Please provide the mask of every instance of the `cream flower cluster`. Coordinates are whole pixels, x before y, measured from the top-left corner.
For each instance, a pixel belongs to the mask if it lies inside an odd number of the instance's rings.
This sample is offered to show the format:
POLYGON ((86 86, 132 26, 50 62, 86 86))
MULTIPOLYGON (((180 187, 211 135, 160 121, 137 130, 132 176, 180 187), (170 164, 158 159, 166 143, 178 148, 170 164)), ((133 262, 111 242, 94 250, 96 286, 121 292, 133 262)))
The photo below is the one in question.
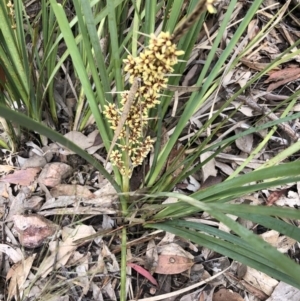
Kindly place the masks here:
MULTIPOLYGON (((173 72, 172 66, 178 62, 178 56, 183 54, 183 51, 177 51, 176 44, 172 43, 170 32, 162 32, 156 37, 153 33, 150 37, 149 46, 142 51, 137 58, 130 55, 124 61, 124 71, 129 74, 129 82, 132 84, 135 78, 139 79, 140 83, 126 121, 118 139, 124 139, 124 143, 118 144, 117 149, 112 152, 109 159, 114 165, 118 167, 122 175, 131 176, 133 168, 141 164, 153 146, 154 140, 150 136, 144 137, 145 130, 148 124, 149 110, 159 104, 160 91, 167 87, 167 80, 166 75, 173 72), (122 155, 125 151, 129 155, 131 162, 130 167, 125 166, 122 155)), ((106 105, 104 113, 110 123, 113 130, 117 128, 125 105, 128 100, 129 91, 125 91, 122 95, 120 109, 114 104, 106 105)))

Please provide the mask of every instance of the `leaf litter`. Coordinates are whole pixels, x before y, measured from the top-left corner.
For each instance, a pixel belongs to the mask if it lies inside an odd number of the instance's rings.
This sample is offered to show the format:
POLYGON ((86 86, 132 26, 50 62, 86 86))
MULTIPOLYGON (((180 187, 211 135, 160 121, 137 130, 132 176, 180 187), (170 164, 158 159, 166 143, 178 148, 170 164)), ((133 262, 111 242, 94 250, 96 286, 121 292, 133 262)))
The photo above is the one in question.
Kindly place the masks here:
MULTIPOLYGON (((117 230, 118 198, 112 186, 106 182, 89 166, 87 170, 72 167, 66 159, 73 153, 66 149, 52 145, 41 148, 29 140, 27 146, 32 152, 27 156, 18 155, 16 164, 3 159, 0 165, 0 206, 3 225, 1 229, 4 239, 0 245, 1 256, 5 256, 8 260, 5 266, 1 266, 8 284, 6 295, 8 300, 32 294, 31 299, 52 296, 47 300, 67 300, 70 292, 79 300, 85 296, 92 300, 117 300, 118 296, 120 269, 117 255, 120 251, 120 238, 117 230), (64 289, 65 296, 55 296, 53 288, 57 280, 64 289), (72 291, 71 285, 78 288, 77 292, 72 291), (30 254, 27 248, 34 248, 30 254), (85 177, 86 172, 93 176, 85 177)), ((178 237, 164 235, 160 232, 153 237, 148 232, 128 242, 128 268, 135 269, 136 273, 128 273, 128 282, 131 286, 130 298, 136 299, 136 287, 144 300, 214 300, 264 300, 273 301, 288 297, 289 300, 299 300, 299 291, 249 267, 241 273, 235 262, 201 246, 193 246, 178 237), (217 285, 224 285, 222 289, 216 291, 217 285), (204 287, 193 292, 200 284, 204 287)), ((183 136, 166 164, 169 168, 175 161, 179 167, 173 173, 174 178, 181 173, 185 155, 182 145, 202 127, 212 110, 217 110, 218 103, 224 102, 238 87, 242 87, 257 73, 282 54, 282 44, 290 45, 299 38, 299 33, 286 30, 286 20, 282 18, 290 4, 289 0, 281 9, 274 25, 252 49, 241 58, 241 63, 223 77, 222 88, 216 99, 209 97, 187 126, 189 133, 183 136)), ((277 120, 283 108, 276 108, 293 91, 297 89, 299 74, 299 55, 268 71, 266 78, 255 84, 250 96, 236 98, 229 108, 222 112, 222 117, 232 123, 218 132, 225 137, 233 133, 238 134, 246 128, 250 128, 262 116, 269 120, 277 120), (233 118, 229 115, 232 109, 237 111, 233 118)), ((231 175, 237 167, 245 162, 247 157, 267 133, 263 131, 236 139, 235 143, 221 152, 190 179, 175 188, 184 193, 193 192, 223 180, 225 175, 231 175)), ((218 24, 207 19, 206 30, 199 33, 199 40, 192 53, 182 80, 183 86, 191 86, 196 82, 207 55, 207 50, 218 29, 218 24)), ((260 167, 267 160, 277 155, 285 146, 298 139, 298 134, 292 125, 284 124, 272 135, 269 146, 244 166, 246 171, 260 167)), ((276 191, 262 191, 261 195, 247 196, 237 201, 272 206, 299 206, 299 183, 286 188, 279 187, 276 191)), ((277 232, 264 229, 261 235, 250 222, 248 227, 260 234, 263 238, 282 252, 295 254, 299 249, 298 243, 277 232)), ((101 160, 98 152, 103 146, 102 141, 97 141, 99 134, 96 130, 89 135, 76 131, 70 131, 65 135, 101 160)), ((258 12, 258 17, 249 23, 247 38, 242 43, 248 44, 273 16, 278 4, 269 1, 269 7, 258 12)), ((238 2, 220 45, 221 49, 230 40, 235 23, 243 12, 243 3, 238 2)), ((178 92, 172 116, 176 116, 188 92, 187 88, 178 92)), ((224 227, 204 212, 201 216, 192 217, 194 221, 224 227)), ((292 19, 298 21, 295 12, 289 12, 292 19)), ((199 144, 208 134, 203 132, 199 144)), ((236 55, 244 48, 238 45, 236 55)), ((220 5, 219 18, 224 8, 220 5)), ((199 163, 207 158, 200 156, 199 163)), ((210 131, 218 125, 212 124, 210 131)), ((172 134, 172 127, 167 131, 172 134)), ((131 229, 137 232, 138 227, 131 229)))

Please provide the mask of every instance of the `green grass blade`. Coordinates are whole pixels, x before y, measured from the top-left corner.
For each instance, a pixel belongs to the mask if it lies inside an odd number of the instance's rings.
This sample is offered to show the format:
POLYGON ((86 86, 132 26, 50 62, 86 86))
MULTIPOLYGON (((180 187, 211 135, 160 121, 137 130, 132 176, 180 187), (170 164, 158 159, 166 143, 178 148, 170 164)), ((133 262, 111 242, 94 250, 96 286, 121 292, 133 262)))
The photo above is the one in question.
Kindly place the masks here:
MULTIPOLYGON (((274 181, 267 183, 259 184, 237 188, 230 191, 225 190, 225 191, 218 194, 213 194, 209 197, 202 199, 199 195, 199 200, 200 200, 206 203, 217 203, 219 204, 228 202, 245 195, 262 189, 266 189, 274 186, 283 185, 288 183, 295 182, 300 180, 300 176, 295 177, 286 178, 279 180, 274 181)), ((188 216, 195 213, 199 211, 198 209, 190 206, 182 202, 177 202, 179 203, 170 204, 162 211, 155 215, 155 219, 160 219, 173 217, 183 217, 188 216)), ((214 186, 215 189, 218 189, 218 185, 214 186)))
POLYGON ((284 218, 298 220, 300 219, 300 211, 293 208, 284 208, 272 206, 254 206, 243 204, 236 205, 232 204, 219 204, 214 203, 216 204, 210 204, 211 208, 215 209, 227 214, 233 214, 237 215, 242 214, 243 216, 248 213, 257 216, 278 216, 282 218, 284 218))
MULTIPOLYGON (((264 227, 278 231, 278 232, 294 239, 299 242, 300 240, 300 229, 290 224, 283 221, 278 218, 257 214, 258 213, 254 214, 248 212, 246 213, 241 213, 241 209, 237 213, 239 217, 249 220, 253 221, 253 222, 264 226, 264 227)), ((285 214, 281 214, 282 212, 278 214, 282 219, 285 214)), ((260 209, 263 207, 259 205, 260 209)), ((286 210, 288 208, 282 208, 286 210)), ((259 209, 259 213, 261 212, 259 209)))
MULTIPOLYGON (((96 24, 95 19, 93 15, 91 7, 89 3, 83 0, 81 0, 82 9, 84 15, 87 28, 92 47, 94 51, 94 58, 96 62, 98 68, 101 81, 101 86, 103 86, 103 90, 99 96, 98 94, 99 101, 102 107, 105 105, 105 98, 108 102, 112 102, 112 98, 110 84, 106 66, 105 63, 105 59, 103 55, 102 50, 100 47, 99 38, 96 29, 96 24)), ((94 79, 95 83, 96 81, 95 77, 94 79)), ((100 83, 96 83, 99 85, 100 87, 100 83)))
POLYGON ((115 12, 115 8, 114 1, 107 1, 108 14, 107 19, 108 17, 109 30, 111 45, 111 64, 113 67, 114 79, 115 77, 117 91, 119 92, 124 90, 124 82, 122 77, 121 68, 121 62, 119 52, 119 45, 118 41, 119 39, 118 37, 117 24, 115 12))
MULTIPOLYGON (((289 272, 283 272, 278 270, 276 261, 273 261, 268 258, 264 257, 262 253, 258 252, 254 245, 235 236, 202 224, 180 221, 173 221, 157 224, 147 224, 145 227, 153 228, 163 230, 188 239, 202 246, 204 246, 216 252, 224 255, 243 263, 248 266, 264 272, 272 277, 276 278, 296 287, 300 287, 300 277, 293 278, 289 272), (210 234, 208 235, 194 231, 195 229, 210 234), (212 235, 219 237, 220 239, 213 237, 212 235), (185 228, 186 226, 189 230, 185 228)), ((296 265, 295 263, 288 259, 292 265, 296 265)), ((280 253, 274 248, 274 253, 280 253)))
POLYGON ((57 4, 55 0, 50 0, 53 9, 60 27, 66 43, 71 55, 73 63, 79 77, 91 109, 95 118, 97 125, 102 137, 105 147, 109 150, 110 140, 107 134, 105 125, 101 114, 93 91, 82 59, 78 49, 67 19, 64 11, 61 5, 57 4))
MULTIPOLYGON (((199 104, 199 100, 197 97, 197 104, 196 101, 195 92, 187 103, 183 113, 180 118, 177 125, 175 130, 167 144, 164 148, 159 157, 154 171, 153 172, 151 177, 148 181, 148 185, 151 186, 153 185, 160 171, 163 167, 169 155, 179 136, 186 125, 188 121, 193 114, 196 108, 199 104)), ((227 19, 229 19, 231 15, 232 10, 234 9, 234 5, 232 3, 237 1, 231 1, 230 7, 228 9, 224 17, 221 27, 226 26, 227 19)), ((216 48, 219 43, 217 39, 221 40, 222 34, 221 30, 214 44, 216 48)), ((180 48, 180 42, 178 48, 183 49, 185 48, 180 48)))
POLYGON ((164 195, 172 197, 177 197, 183 201, 208 213, 228 227, 242 239, 250 244, 255 246, 258 252, 260 252, 262 257, 268 258, 272 262, 277 264, 278 270, 289 275, 295 279, 300 287, 300 266, 297 265, 291 260, 264 241, 259 237, 253 234, 252 232, 233 220, 229 217, 207 204, 187 196, 174 193, 167 193, 164 195))
POLYGON ((7 54, 3 57, 1 53, 1 62, 3 58, 3 64, 6 66, 8 71, 10 66, 13 71, 13 75, 15 76, 19 86, 19 92, 24 102, 28 104, 29 90, 29 85, 26 72, 25 73, 23 62, 21 57, 16 35, 14 29, 12 29, 12 24, 9 19, 7 9, 4 1, 0 1, 0 6, 1 33, 0 38, 3 37, 0 41, 0 45, 4 54, 7 54), (4 60, 6 55, 8 61, 4 60))
MULTIPOLYGON (((168 4, 166 5, 171 5, 166 7, 166 10, 169 15, 169 18, 166 18, 167 22, 166 21, 165 31, 169 31, 170 33, 174 32, 174 30, 178 23, 181 12, 183 6, 184 0, 178 0, 176 1, 168 1, 168 4)), ((190 1, 189 7, 187 10, 187 14, 189 14, 193 9, 197 3, 199 1, 197 1, 193 0, 195 1, 190 1)))
POLYGON ((276 178, 287 177, 295 177, 299 175, 300 161, 295 162, 287 163, 277 166, 266 168, 262 170, 258 170, 238 177, 230 180, 208 188, 195 193, 192 196, 197 199, 204 199, 210 196, 218 194, 231 189, 240 188, 243 186, 253 182, 261 181, 274 178, 275 175, 276 178))
MULTIPOLYGON (((143 25, 143 33, 149 35, 155 31, 155 17, 156 13, 157 1, 145 1, 145 21, 143 25)), ((147 37, 146 40, 147 45, 149 40, 147 37)))

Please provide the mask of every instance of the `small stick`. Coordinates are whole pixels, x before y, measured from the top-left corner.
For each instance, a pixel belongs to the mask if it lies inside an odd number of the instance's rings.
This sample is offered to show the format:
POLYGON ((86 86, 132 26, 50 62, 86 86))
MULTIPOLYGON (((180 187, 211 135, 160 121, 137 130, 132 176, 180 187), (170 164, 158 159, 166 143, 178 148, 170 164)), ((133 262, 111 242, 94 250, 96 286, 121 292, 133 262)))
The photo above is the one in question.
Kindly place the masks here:
POLYGON ((137 91, 139 86, 139 82, 138 78, 135 78, 131 87, 128 94, 128 99, 126 103, 123 108, 123 111, 121 116, 117 127, 115 131, 113 139, 110 146, 104 166, 106 166, 112 151, 114 147, 115 146, 119 136, 128 116, 135 97, 135 95, 137 91))

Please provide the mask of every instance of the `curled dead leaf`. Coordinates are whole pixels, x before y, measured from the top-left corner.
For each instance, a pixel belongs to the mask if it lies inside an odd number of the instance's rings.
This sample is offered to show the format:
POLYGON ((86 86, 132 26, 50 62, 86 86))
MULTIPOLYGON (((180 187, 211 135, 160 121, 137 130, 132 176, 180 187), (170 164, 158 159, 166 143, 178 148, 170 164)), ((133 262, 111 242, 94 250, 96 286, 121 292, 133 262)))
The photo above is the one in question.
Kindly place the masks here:
POLYGON ((151 273, 139 265, 132 263, 128 262, 127 265, 128 266, 132 268, 137 272, 142 275, 146 278, 153 284, 156 286, 158 286, 158 284, 154 277, 151 274, 151 273))
POLYGON ((14 215, 12 219, 14 223, 14 230, 17 232, 19 239, 21 245, 28 248, 35 248, 41 246, 45 240, 52 236, 58 229, 58 225, 45 218, 42 216, 35 214, 29 215, 14 215))

